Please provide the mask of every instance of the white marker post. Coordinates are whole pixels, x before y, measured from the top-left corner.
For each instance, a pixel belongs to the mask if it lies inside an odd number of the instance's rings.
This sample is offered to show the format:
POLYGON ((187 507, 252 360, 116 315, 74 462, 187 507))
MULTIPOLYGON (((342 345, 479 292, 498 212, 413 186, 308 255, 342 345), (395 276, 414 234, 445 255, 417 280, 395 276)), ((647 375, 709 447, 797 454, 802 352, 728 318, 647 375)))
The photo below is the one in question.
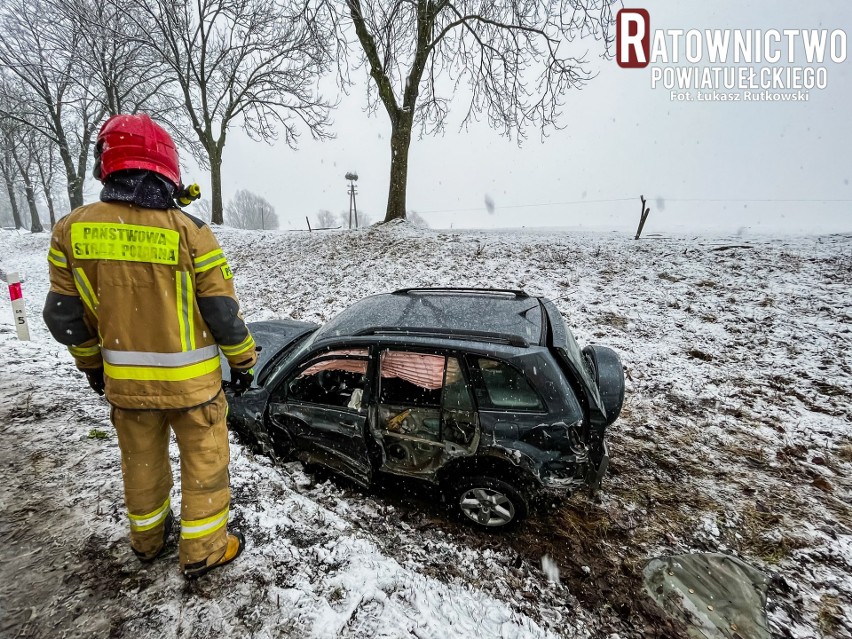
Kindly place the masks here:
POLYGON ((23 298, 19 275, 17 272, 11 272, 7 274, 7 279, 15 324, 17 331, 18 340, 30 341, 30 338, 26 316, 25 302, 23 298))

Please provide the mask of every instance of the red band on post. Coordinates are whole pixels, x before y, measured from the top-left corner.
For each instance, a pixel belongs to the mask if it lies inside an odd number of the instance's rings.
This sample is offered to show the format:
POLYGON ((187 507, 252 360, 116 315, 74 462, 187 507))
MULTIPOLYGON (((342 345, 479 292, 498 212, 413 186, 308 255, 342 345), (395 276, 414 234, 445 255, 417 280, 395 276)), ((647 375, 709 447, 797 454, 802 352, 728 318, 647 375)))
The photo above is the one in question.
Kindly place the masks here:
POLYGON ((14 301, 18 299, 22 298, 22 291, 20 283, 9 284, 9 289, 11 301, 14 301))

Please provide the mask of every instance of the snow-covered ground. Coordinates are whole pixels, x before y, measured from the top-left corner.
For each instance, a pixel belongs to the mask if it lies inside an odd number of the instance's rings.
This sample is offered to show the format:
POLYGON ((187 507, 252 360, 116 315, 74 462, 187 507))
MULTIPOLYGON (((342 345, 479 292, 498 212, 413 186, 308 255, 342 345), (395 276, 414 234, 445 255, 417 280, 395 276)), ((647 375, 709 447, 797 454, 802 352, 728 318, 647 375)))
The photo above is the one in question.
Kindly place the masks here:
POLYGON ((732 552, 774 577, 768 605, 771 631, 778 637, 852 637, 852 236, 717 238, 683 236, 635 241, 623 235, 524 231, 434 231, 401 224, 355 232, 287 233, 216 231, 230 260, 246 320, 286 317, 323 322, 362 296, 406 286, 437 285, 521 288, 554 299, 582 343, 597 342, 617 348, 627 366, 628 394, 622 417, 610 431, 612 467, 599 500, 581 494, 538 513, 515 533, 480 535, 447 518, 429 497, 408 499, 397 491, 365 492, 306 474, 297 463, 278 465, 232 442, 233 525, 247 532, 248 550, 234 565, 191 585, 178 575, 176 554, 142 569, 127 546, 118 452, 105 401, 91 393, 66 352, 51 340, 39 316, 47 288, 47 236, 0 231, 0 269, 21 271, 33 342, 17 342, 7 296, 0 301, 0 539, 0 636, 255 637, 630 637, 681 636, 640 592, 643 561, 661 554, 706 551, 732 552))

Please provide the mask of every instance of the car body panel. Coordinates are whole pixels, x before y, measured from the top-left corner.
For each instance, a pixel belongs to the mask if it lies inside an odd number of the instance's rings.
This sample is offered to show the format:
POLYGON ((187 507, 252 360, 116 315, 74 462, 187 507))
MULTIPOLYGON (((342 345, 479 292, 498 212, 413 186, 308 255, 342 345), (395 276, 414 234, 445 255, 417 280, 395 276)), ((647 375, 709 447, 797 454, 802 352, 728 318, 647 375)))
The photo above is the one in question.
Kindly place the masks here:
POLYGON ((372 470, 368 460, 366 441, 367 414, 356 411, 299 402, 280 403, 272 401, 269 405, 268 414, 269 422, 280 428, 285 428, 293 439, 296 448, 304 453, 303 461, 322 463, 364 485, 370 485, 372 470))

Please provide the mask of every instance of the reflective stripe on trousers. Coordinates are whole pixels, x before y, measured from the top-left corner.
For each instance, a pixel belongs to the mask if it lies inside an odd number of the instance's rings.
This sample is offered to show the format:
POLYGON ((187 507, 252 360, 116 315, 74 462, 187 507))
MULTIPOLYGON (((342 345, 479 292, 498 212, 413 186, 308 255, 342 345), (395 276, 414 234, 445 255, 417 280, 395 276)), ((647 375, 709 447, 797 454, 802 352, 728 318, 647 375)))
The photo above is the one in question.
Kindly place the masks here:
POLYGON ((143 515, 136 515, 128 513, 131 530, 135 532, 141 532, 149 530, 158 526, 164 522, 170 511, 170 498, 167 498, 161 507, 150 513, 143 515))
POLYGON ((225 509, 210 517, 198 520, 181 520, 181 539, 196 539, 213 533, 227 524, 229 512, 229 508, 227 506, 225 509))

